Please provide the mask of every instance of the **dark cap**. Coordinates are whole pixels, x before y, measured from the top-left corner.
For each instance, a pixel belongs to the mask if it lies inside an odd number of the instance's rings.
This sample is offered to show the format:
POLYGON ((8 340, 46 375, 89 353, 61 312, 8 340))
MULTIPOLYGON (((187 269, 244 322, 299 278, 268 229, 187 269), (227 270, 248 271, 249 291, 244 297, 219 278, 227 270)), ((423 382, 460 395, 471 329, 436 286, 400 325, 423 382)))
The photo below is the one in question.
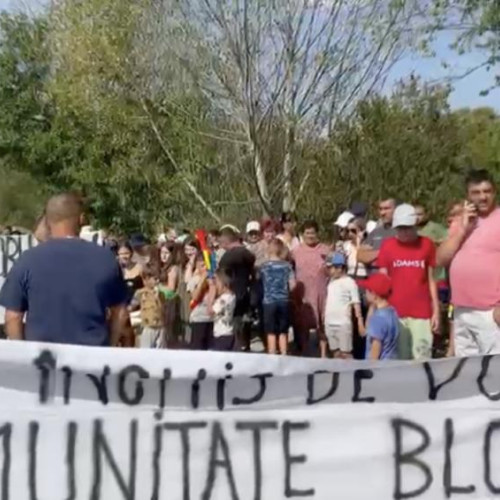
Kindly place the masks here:
POLYGON ((353 202, 349 210, 354 216, 359 217, 364 217, 366 216, 368 211, 368 207, 367 203, 359 201, 354 201, 356 202, 353 202))
POLYGON ((132 234, 129 240, 130 246, 133 248, 139 248, 145 246, 149 244, 149 242, 145 236, 143 234, 139 233, 134 233, 136 234, 132 234))

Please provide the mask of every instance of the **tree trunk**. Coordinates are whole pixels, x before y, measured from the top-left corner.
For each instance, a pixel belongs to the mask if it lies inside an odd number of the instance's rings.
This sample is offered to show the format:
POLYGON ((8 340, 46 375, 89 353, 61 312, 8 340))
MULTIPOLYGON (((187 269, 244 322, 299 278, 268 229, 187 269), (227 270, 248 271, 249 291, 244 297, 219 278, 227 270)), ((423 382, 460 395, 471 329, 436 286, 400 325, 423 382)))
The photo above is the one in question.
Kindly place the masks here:
POLYGON ((283 195, 282 204, 282 212, 289 212, 293 210, 294 201, 293 203, 292 178, 291 180, 293 165, 293 151, 295 143, 295 125, 289 124, 286 136, 285 153, 283 164, 283 186, 282 197, 283 195))
POLYGON ((249 140, 252 152, 254 176, 257 193, 264 211, 264 215, 270 215, 272 211, 270 202, 269 191, 261 156, 257 142, 249 135, 249 140))

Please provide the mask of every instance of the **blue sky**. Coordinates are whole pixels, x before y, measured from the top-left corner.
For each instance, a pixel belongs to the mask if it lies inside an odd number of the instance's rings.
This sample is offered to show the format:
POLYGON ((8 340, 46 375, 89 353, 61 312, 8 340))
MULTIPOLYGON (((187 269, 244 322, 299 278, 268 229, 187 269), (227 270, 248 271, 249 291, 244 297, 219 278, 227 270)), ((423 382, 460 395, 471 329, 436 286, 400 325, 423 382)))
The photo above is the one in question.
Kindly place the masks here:
MULTIPOLYGON (((444 32, 437 40, 434 47, 438 57, 428 59, 418 55, 407 56, 396 64, 390 76, 390 80, 396 81, 413 73, 422 76, 425 80, 438 81, 446 78, 451 75, 463 74, 467 69, 476 65, 482 60, 483 56, 480 52, 472 52, 466 55, 458 57, 449 47, 453 38, 444 32), (443 60, 450 66, 447 70, 442 67, 443 60)), ((481 69, 464 78, 452 81, 453 91, 450 97, 450 103, 453 108, 490 106, 500 111, 500 88, 490 92, 488 96, 480 96, 480 92, 491 85, 493 78, 493 74, 481 69)), ((20 8, 38 9, 51 0, 0 0, 0 10, 5 9, 13 10, 20 8)), ((497 70, 500 74, 500 65, 497 70)))
MULTIPOLYGON (((407 76, 413 72, 429 81, 447 81, 451 76, 451 83, 453 87, 453 91, 450 97, 450 103, 453 108, 468 107, 480 107, 487 106, 492 107, 500 111, 500 88, 494 89, 486 96, 481 96, 480 92, 493 84, 495 70, 488 71, 482 68, 463 78, 455 79, 456 75, 462 75, 468 70, 486 59, 485 54, 478 51, 471 52, 459 57, 449 46, 453 41, 452 35, 444 32, 436 41, 434 45, 436 57, 428 58, 416 54, 408 56, 396 64, 391 75, 394 80, 407 76), (447 64, 447 69, 443 68, 443 61, 447 64)), ((496 69, 496 73, 500 73, 500 64, 496 69)))

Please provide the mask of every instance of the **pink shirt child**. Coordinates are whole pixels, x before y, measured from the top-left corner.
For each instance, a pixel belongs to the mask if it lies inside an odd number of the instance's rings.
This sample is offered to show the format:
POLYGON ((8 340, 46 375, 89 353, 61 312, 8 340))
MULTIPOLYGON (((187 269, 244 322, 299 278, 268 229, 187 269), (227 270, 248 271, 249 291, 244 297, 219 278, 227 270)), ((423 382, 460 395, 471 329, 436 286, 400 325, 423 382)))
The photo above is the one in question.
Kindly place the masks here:
MULTIPOLYGON (((450 268, 450 282, 452 294, 452 302, 454 306, 483 310, 491 309, 500 303, 500 208, 496 208, 491 214, 484 218, 478 217, 476 224, 471 232, 467 237, 453 259, 450 268)), ((459 229, 460 220, 452 223, 450 234, 455 234, 459 229)))

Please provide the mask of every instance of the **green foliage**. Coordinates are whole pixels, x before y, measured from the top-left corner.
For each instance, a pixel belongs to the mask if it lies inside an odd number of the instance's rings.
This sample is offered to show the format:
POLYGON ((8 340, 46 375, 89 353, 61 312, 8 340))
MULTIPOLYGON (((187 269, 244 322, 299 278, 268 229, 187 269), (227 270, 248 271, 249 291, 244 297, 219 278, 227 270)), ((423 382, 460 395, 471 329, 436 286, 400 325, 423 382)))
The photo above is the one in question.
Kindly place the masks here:
POLYGON ((496 174, 500 174, 500 120, 495 111, 490 108, 479 108, 471 110, 469 109, 460 110, 455 113, 460 126, 460 140, 464 144, 463 159, 464 163, 472 165, 480 165, 496 174))
POLYGON ((52 181, 57 177, 60 165, 58 156, 61 151, 61 143, 52 129, 53 111, 46 87, 49 71, 49 54, 46 42, 47 26, 46 20, 42 18, 31 19, 24 15, 9 15, 3 12, 0 16, 0 175, 2 179, 0 186, 0 223, 31 227, 35 219, 39 214, 52 181))
POLYGON ((483 67, 492 73, 492 81, 486 81, 484 87, 480 94, 484 96, 500 84, 500 76, 496 70, 500 61, 500 2, 496 0, 432 0, 431 19, 428 30, 433 39, 437 33, 445 31, 454 37, 452 47, 457 55, 464 55, 474 51, 474 64, 470 66, 464 74, 467 75, 479 68, 483 67))
MULTIPOLYGON (((144 20, 141 15, 148 2, 127 0, 89 0, 88 2, 62 3, 54 18, 55 27, 52 37, 56 70, 50 83, 50 91, 57 105, 58 113, 57 120, 61 125, 69 123, 76 132, 71 141, 79 144, 80 161, 69 163, 63 171, 65 181, 86 193, 95 216, 100 224, 115 230, 128 232, 138 230, 149 232, 157 225, 175 222, 189 223, 202 218, 197 203, 186 186, 200 184, 200 180, 207 172, 207 162, 211 161, 214 150, 202 134, 204 127, 203 122, 208 113, 206 102, 196 94, 177 95, 174 104, 163 91, 155 92, 147 85, 147 75, 139 70, 145 65, 140 42, 136 39, 137 25, 144 20)), ((203 185, 198 190, 206 191, 203 185)))
POLYGON ((0 183, 0 220, 2 225, 20 226, 26 228, 32 228, 35 220, 41 213, 47 192, 42 188, 37 180, 27 172, 13 170, 5 165, 0 165, 0 176, 2 180, 0 183))
POLYGON ((425 203, 436 215, 443 216, 451 199, 463 196, 463 171, 468 166, 467 157, 471 155, 461 139, 465 133, 464 124, 455 114, 450 112, 446 103, 447 91, 439 88, 422 86, 413 78, 409 84, 403 84, 390 98, 377 96, 359 104, 352 119, 340 123, 335 134, 318 157, 319 168, 317 176, 313 182, 315 196, 304 200, 302 207, 308 212, 319 214, 324 222, 331 221, 337 212, 354 200, 364 200, 373 203, 382 198, 393 197, 411 202, 425 203))
POLYGON ((10 16, 3 12, 0 16, 0 150, 4 165, 28 171, 43 178, 50 174, 50 163, 36 164, 32 161, 34 157, 50 157, 50 147, 48 137, 50 130, 51 111, 47 99, 45 86, 48 70, 48 55, 45 44, 46 22, 42 19, 32 20, 23 15, 10 16))
MULTIPOLYGON (((0 22, 0 223, 31 225, 49 192, 68 188, 81 190, 88 198, 96 224, 120 232, 143 231, 151 234, 159 225, 212 226, 221 221, 242 225, 246 219, 263 215, 253 170, 254 155, 239 128, 210 101, 193 87, 181 84, 174 70, 168 73, 170 80, 159 81, 154 71, 147 71, 152 55, 145 58, 134 27, 144 22, 136 0, 89 0, 63 3, 49 24, 45 19, 3 14, 0 22)), ((447 104, 448 88, 427 86, 414 77, 400 85, 391 96, 375 95, 358 103, 352 116, 339 121, 329 137, 297 129, 293 147, 294 191, 301 194, 297 208, 300 218, 313 216, 325 225, 356 198, 374 204, 378 198, 391 196, 424 203, 438 216, 443 215, 450 200, 463 196, 463 172, 472 165, 490 168, 500 180, 500 117, 490 109, 450 111, 447 104)), ((256 141, 262 148, 259 152, 268 179, 271 210, 277 215, 281 207, 282 165, 287 143, 287 124, 272 116, 263 128, 266 136, 256 141)))

